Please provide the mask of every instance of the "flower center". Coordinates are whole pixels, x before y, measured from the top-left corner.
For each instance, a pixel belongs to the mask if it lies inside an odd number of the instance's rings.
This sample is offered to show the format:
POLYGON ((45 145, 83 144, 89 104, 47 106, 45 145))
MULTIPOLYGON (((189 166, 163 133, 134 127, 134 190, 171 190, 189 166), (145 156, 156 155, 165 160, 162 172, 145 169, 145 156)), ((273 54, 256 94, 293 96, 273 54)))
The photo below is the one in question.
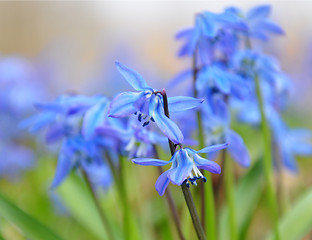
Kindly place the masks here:
POLYGON ((189 182, 190 183, 193 185, 197 186, 197 180, 198 180, 202 179, 204 183, 205 182, 207 181, 207 180, 205 176, 203 176, 203 175, 194 163, 193 166, 192 170, 189 176, 189 178, 185 179, 182 184, 186 184, 187 187, 191 187, 190 186, 189 182))
POLYGON ((142 113, 138 111, 138 112, 133 113, 138 116, 138 120, 139 122, 143 122, 143 125, 142 126, 144 127, 149 125, 150 121, 155 122, 154 118, 146 114, 142 113))

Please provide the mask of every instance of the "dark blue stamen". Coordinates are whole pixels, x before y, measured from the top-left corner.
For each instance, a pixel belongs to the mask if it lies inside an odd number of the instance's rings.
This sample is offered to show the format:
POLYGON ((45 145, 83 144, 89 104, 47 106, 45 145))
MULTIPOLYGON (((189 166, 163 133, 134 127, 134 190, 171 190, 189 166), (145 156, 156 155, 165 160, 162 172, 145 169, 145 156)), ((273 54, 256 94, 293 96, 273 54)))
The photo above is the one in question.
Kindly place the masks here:
POLYGON ((137 115, 137 112, 135 112, 134 115, 137 115))
POLYGON ((140 123, 142 120, 142 115, 141 112, 138 116, 138 119, 140 123))
POLYGON ((207 181, 206 177, 202 177, 203 182, 207 182, 207 181))
POLYGON ((144 122, 143 127, 147 126, 150 122, 151 121, 146 121, 148 122, 144 122))
POLYGON ((187 179, 191 182, 192 186, 193 185, 197 186, 197 182, 196 182, 198 179, 199 178, 195 176, 195 177, 187 179))
POLYGON ((151 121, 154 122, 155 122, 154 118, 152 117, 151 116, 151 121))

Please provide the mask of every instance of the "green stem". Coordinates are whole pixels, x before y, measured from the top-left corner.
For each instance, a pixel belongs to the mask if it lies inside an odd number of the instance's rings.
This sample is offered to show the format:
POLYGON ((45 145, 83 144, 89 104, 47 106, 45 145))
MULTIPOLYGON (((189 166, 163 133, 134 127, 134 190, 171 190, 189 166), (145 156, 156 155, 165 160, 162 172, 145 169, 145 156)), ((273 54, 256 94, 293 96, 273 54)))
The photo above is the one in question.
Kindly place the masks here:
POLYGON ((107 234, 110 240, 111 239, 115 239, 114 235, 113 234, 112 230, 108 221, 102 209, 99 201, 94 190, 85 170, 81 168, 82 174, 84 178, 85 182, 86 182, 89 189, 94 202, 100 216, 103 226, 106 230, 107 234))
POLYGON ((112 172, 115 182, 116 183, 120 201, 121 203, 123 215, 123 226, 124 238, 128 240, 130 240, 132 235, 133 235, 133 228, 132 230, 133 223, 131 222, 131 218, 130 207, 128 203, 128 199, 124 178, 125 161, 124 157, 120 156, 120 172, 119 176, 118 176, 115 165, 114 164, 110 156, 106 151, 105 153, 105 158, 106 158, 112 172))
POLYGON ((261 126, 263 134, 264 146, 264 162, 263 160, 264 168, 264 172, 266 183, 267 198, 273 219, 274 228, 275 236, 275 240, 279 240, 280 238, 278 226, 278 214, 276 194, 275 192, 273 174, 272 160, 271 138, 271 134, 267 120, 265 115, 264 104, 261 92, 260 84, 258 75, 255 75, 255 81, 257 97, 261 116, 261 126))
POLYGON ((277 195, 277 199, 279 207, 279 212, 282 216, 288 211, 289 207, 289 197, 285 188, 284 183, 284 179, 282 162, 280 154, 280 150, 278 145, 273 140, 274 157, 276 165, 276 171, 277 179, 276 183, 277 187, 276 193, 277 195))
MULTIPOLYGON (((167 187, 165 194, 165 195, 169 208, 170 211, 176 227, 180 240, 185 240, 185 238, 183 234, 179 217, 178 212, 173 199, 172 194, 169 187, 167 187)), ((155 154, 155 158, 158 159, 159 159, 159 155, 157 149, 155 145, 153 145, 153 147, 155 154)), ((158 170, 161 175, 163 172, 163 168, 160 166, 158 166, 158 170)))
MULTIPOLYGON (((201 183, 201 221, 207 236, 209 240, 216 240, 216 234, 215 211, 215 207, 213 187, 212 178, 210 174, 205 174, 205 172, 201 172, 207 179, 206 183, 201 183)), ((197 110, 196 114, 198 134, 199 149, 205 148, 205 144, 204 139, 205 139, 202 120, 201 112, 197 110)), ((194 97, 196 98, 198 97, 198 93, 196 89, 196 82, 198 70, 196 60, 196 50, 193 56, 193 85, 194 97)))
POLYGON ((226 161, 226 152, 225 148, 222 152, 222 157, 224 164, 225 169, 224 170, 225 173, 224 176, 225 185, 226 197, 229 213, 229 219, 230 232, 231 240, 236 240, 238 235, 237 234, 237 229, 236 216, 235 205, 234 184, 234 175, 233 162, 230 160, 226 161))
POLYGON ((203 229, 198 215, 196 209, 190 190, 185 184, 182 184, 181 186, 184 197, 190 213, 192 220, 194 226, 199 240, 206 240, 206 237, 203 229))
MULTIPOLYGON (((206 234, 209 240, 215 240, 216 238, 216 233, 215 212, 215 208, 214 195, 212 178, 210 174, 206 174, 203 171, 203 175, 206 177, 207 181, 204 185, 204 193, 203 191, 204 197, 201 206, 204 211, 202 215, 202 219, 204 219, 205 224, 205 228, 206 234)), ((197 116, 198 135, 199 145, 199 149, 200 149, 204 148, 204 140, 203 127, 201 115, 201 112, 198 111, 196 114, 197 116)))
MULTIPOLYGON (((184 184, 181 185, 181 186, 184 197, 189 211, 192 219, 193 225, 195 229, 197 236, 199 240, 206 240, 205 233, 202 226, 195 206, 192 195, 189 188, 184 184)), ((165 89, 164 88, 161 92, 161 93, 163 97, 163 106, 165 115, 169 118, 170 118, 168 103, 168 101, 165 89)), ((176 147, 173 142, 169 139, 168 139, 170 151, 172 156, 173 156, 176 150, 176 147)))

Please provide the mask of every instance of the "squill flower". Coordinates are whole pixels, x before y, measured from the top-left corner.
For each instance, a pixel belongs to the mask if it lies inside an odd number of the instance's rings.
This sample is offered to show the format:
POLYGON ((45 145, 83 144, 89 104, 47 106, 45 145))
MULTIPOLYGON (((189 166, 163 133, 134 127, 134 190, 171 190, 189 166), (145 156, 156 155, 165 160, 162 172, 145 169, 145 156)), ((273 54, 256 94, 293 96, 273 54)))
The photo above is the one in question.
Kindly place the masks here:
POLYGON ((206 182, 205 178, 202 174, 199 169, 207 170, 212 173, 220 174, 221 170, 220 166, 216 163, 210 160, 203 158, 197 154, 202 153, 207 153, 217 151, 226 148, 228 144, 218 144, 220 145, 215 145, 204 148, 198 151, 188 148, 182 148, 175 152, 170 161, 166 161, 157 159, 147 158, 136 158, 131 161, 137 164, 147 166, 163 166, 172 163, 171 168, 160 175, 156 182, 155 187, 159 194, 163 195, 170 181, 174 184, 178 185, 185 184, 189 186, 188 181, 195 185, 197 180, 201 179, 206 182))
MULTIPOLYGON (((125 66, 118 62, 115 63, 118 70, 125 78, 128 82, 137 92, 125 92, 121 93, 112 100, 109 111, 109 117, 119 118, 128 116, 135 113, 138 117, 138 121, 143 122, 143 127, 147 126, 151 122, 155 122, 163 133, 173 142, 177 144, 183 142, 183 136, 176 124, 165 115, 163 107, 163 92, 157 91, 149 86, 147 84, 143 77, 135 71, 125 66)), ((204 101, 201 99, 197 99, 190 97, 185 97, 180 96, 168 98, 169 109, 171 113, 182 111, 194 108, 200 105, 204 101)))

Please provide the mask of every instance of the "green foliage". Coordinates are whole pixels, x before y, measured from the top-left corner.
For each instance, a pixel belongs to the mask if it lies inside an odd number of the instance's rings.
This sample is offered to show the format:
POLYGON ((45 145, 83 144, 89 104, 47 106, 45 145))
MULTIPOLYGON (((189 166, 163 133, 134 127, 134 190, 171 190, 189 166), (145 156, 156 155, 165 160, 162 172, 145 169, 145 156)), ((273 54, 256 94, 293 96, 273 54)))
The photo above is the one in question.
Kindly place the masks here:
MULTIPOLYGON (((100 217, 85 183, 83 181, 73 174, 72 173, 58 189, 66 206, 70 211, 74 218, 83 226, 91 232, 92 232, 94 236, 98 239, 108 239, 107 234, 103 226, 102 226, 100 217)), ((115 233, 118 232, 116 229, 115 233)), ((114 224, 109 224, 112 226, 114 224)), ((117 224, 114 225, 117 226, 117 224)))
MULTIPOLYGON (((23 233, 29 238, 36 240, 43 240, 41 239, 50 240, 62 240, 57 234, 53 232, 47 227, 38 221, 37 220, 20 209, 13 203, 4 196, 0 194, 0 215, 5 219, 13 223, 20 228, 23 233)), ((1 236, 0 239, 4 239, 1 236)))
MULTIPOLYGON (((281 235, 281 239, 286 240, 293 240, 302 239, 312 228, 312 189, 311 189, 302 196, 286 214, 281 220, 279 226, 280 233, 281 235)), ((267 239, 274 239, 272 233, 267 239)))
MULTIPOLYGON (((245 239, 246 237, 248 227, 253 214, 259 202, 262 192, 263 187, 262 172, 262 166, 261 161, 257 161, 251 168, 239 181, 235 189, 235 193, 236 219, 238 230, 239 235, 239 239, 245 239)), ((228 208, 225 206, 222 210, 220 218, 219 231, 219 239, 230 239, 229 234, 229 225, 228 216, 229 218, 228 208)))

